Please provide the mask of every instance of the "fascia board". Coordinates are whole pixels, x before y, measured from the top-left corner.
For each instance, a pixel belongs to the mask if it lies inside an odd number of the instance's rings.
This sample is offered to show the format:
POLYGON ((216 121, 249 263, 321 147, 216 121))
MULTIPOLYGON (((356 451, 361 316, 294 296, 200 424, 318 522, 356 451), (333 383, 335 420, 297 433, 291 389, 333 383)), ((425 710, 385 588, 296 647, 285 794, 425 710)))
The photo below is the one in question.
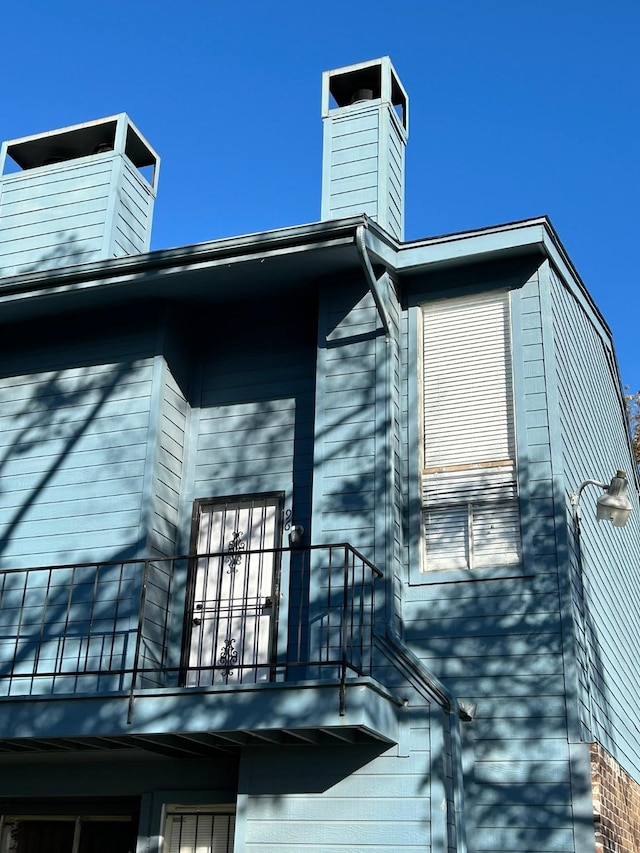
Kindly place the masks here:
POLYGON ((233 266, 264 259, 353 245, 355 250, 356 228, 364 222, 363 215, 324 223, 319 223, 232 238, 107 261, 101 261, 74 267, 30 273, 0 279, 0 304, 45 294, 50 295, 87 289, 105 288, 140 281, 179 275, 184 272, 233 266))
POLYGON ((478 230, 444 235, 403 244, 399 244, 368 222, 366 235, 367 247, 373 262, 381 263, 392 273, 400 277, 463 264, 482 262, 536 252, 549 259, 556 268, 565 284, 583 307, 594 326, 604 336, 611 340, 611 330, 600 312, 575 268, 548 218, 541 217, 478 230))
POLYGON ((544 251, 546 256, 556 268, 564 284, 577 299, 585 311, 591 322, 601 335, 609 340, 609 345, 612 346, 612 331, 594 301, 581 278, 572 263, 557 234, 548 221, 544 236, 544 251))
POLYGON ((437 266, 449 266, 464 262, 488 260, 494 256, 512 254, 520 254, 535 249, 542 250, 545 224, 543 220, 530 220, 528 221, 474 231, 440 236, 403 245, 398 253, 398 270, 399 274, 419 272, 422 268, 426 269, 437 266))
POLYGON ((395 241, 378 228, 372 227, 373 223, 367 222, 367 247, 373 262, 381 263, 392 273, 400 277, 414 275, 442 268, 454 267, 461 264, 479 262, 531 252, 537 250, 544 254, 544 236, 545 219, 536 219, 474 231, 453 233, 401 244, 395 241))
POLYGON ((134 282, 177 276, 184 272, 233 266, 264 259, 347 246, 355 246, 358 226, 364 225, 366 247, 373 264, 382 264, 394 278, 461 264, 486 261, 538 251, 553 263, 567 286, 583 306, 595 327, 611 341, 611 332, 570 260, 549 220, 543 217, 472 231, 443 235, 408 243, 399 243, 365 215, 252 234, 183 247, 60 269, 0 278, 0 305, 46 294, 50 296, 81 290, 110 288, 134 282))

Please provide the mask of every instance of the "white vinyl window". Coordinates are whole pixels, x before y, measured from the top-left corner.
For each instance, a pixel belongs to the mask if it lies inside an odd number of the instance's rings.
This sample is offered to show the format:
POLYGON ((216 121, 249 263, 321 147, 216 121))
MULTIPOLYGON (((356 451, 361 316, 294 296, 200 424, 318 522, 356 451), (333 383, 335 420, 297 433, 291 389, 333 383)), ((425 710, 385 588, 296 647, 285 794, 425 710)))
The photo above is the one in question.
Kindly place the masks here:
POLYGON ((423 331, 423 432, 422 511, 425 545, 423 570, 483 568, 516 564, 520 559, 520 528, 516 478, 511 354, 508 292, 501 292, 434 301, 422 306, 423 331))

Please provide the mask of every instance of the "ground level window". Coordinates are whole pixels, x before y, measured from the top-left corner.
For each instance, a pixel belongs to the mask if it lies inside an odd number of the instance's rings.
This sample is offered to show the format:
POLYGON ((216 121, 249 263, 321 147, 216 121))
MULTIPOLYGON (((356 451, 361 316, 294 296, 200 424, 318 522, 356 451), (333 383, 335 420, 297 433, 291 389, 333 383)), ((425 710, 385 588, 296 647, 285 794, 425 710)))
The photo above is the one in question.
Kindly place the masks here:
POLYGON ((165 832, 165 843, 163 853, 232 853, 234 840, 235 814, 228 810, 208 809, 204 807, 175 811, 173 807, 169 807, 165 832))
POLYGON ((134 853, 136 844, 136 828, 130 816, 45 815, 41 816, 6 815, 0 818, 0 853, 134 853))

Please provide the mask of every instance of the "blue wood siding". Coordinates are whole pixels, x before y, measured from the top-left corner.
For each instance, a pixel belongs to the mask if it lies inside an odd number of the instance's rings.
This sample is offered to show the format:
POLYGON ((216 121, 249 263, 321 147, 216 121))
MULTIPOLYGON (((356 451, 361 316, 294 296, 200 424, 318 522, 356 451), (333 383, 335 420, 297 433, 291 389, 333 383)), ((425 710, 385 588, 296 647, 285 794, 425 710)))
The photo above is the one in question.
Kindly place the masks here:
POLYGON ((180 501, 183 482, 189 407, 183 391, 166 361, 161 357, 157 380, 160 384, 159 395, 158 428, 154 446, 155 461, 152 502, 153 511, 150 526, 150 545, 152 552, 165 556, 177 555, 187 544, 186 531, 180 531, 179 526, 180 501))
POLYGON ((239 791, 246 795, 242 818, 246 850, 264 853, 282 853, 286 851, 344 849, 370 849, 380 853, 430 851, 432 809, 441 810, 441 803, 432 804, 429 794, 429 781, 433 772, 429 730, 429 719, 427 714, 423 720, 415 721, 407 735, 411 745, 411 755, 399 755, 396 746, 376 758, 370 752, 354 746, 343 748, 328 747, 320 751, 290 747, 270 757, 269 751, 246 752, 241 759, 239 791))
POLYGON ((294 523, 303 525, 310 537, 310 493, 313 461, 314 341, 315 306, 310 306, 298 328, 284 323, 275 308, 258 305, 254 323, 249 321, 252 334, 243 340, 240 325, 231 321, 220 328, 200 362, 197 389, 193 395, 193 472, 185 512, 193 499, 278 491, 283 491, 294 523))
POLYGON ((143 534, 140 527, 152 381, 152 361, 143 336, 123 334, 99 343, 78 343, 71 354, 62 344, 33 350, 19 360, 21 372, 15 373, 17 352, 5 354, 0 362, 3 405, 0 414, 0 432, 3 487, 0 497, 1 565, 9 567, 47 565, 77 561, 95 561, 131 557, 143 534))
POLYGON ((551 574, 532 582, 499 580, 431 585, 427 594, 405 606, 405 637, 409 646, 458 698, 478 702, 478 717, 473 723, 475 796, 467 790, 467 803, 475 825, 477 850, 574 849, 570 846, 556 846, 566 833, 571 834, 571 772, 566 723, 562 638, 559 628, 557 583, 551 574))
POLYGON ((0 180, 0 276, 60 267, 144 252, 149 248, 154 196, 152 188, 124 155, 114 154, 77 159, 3 176, 0 180))
POLYGON ((330 130, 329 145, 325 145, 325 154, 329 159, 329 182, 326 214, 322 218, 337 218, 364 213, 377 220, 379 211, 378 201, 379 187, 379 155, 380 113, 378 107, 367 110, 359 110, 332 120, 327 126, 330 130))
POLYGON ((111 251, 114 258, 148 251, 150 245, 152 216, 154 203, 154 197, 149 185, 126 157, 122 157, 122 167, 121 186, 116 190, 117 196, 114 229, 111 238, 113 243, 111 251))
POLYGON ((404 190, 404 154, 405 142, 391 108, 377 101, 368 106, 362 105, 335 110, 325 119, 322 218, 327 219, 344 217, 365 213, 397 238, 402 240, 403 232, 404 190))
MULTIPOLYGON (((581 498, 582 532, 581 542, 582 578, 578 556, 578 543, 570 528, 570 576, 582 722, 586 731, 597 740, 636 778, 640 772, 640 749, 637 738, 636 711, 640 700, 640 645, 637 632, 640 595, 640 517, 635 489, 631 487, 634 511, 626 527, 620 530, 595 521, 595 502, 601 492, 595 487, 587 487, 581 498)), ((552 268, 550 272, 556 357, 562 461, 566 494, 575 491, 585 479, 607 481, 621 467, 632 473, 619 381, 608 334, 594 319, 590 310, 568 290, 557 273, 552 268)))
POLYGON ((540 274, 535 272, 523 287, 512 293, 512 333, 514 352, 514 387, 518 468, 524 570, 538 573, 555 572, 558 564, 555 529, 556 513, 551 446, 549 391, 546 380, 547 354, 543 340, 543 320, 540 295, 540 274))
POLYGON ((112 161, 103 159, 98 161, 87 158, 4 176, 0 181, 0 275, 4 275, 81 263, 98 259, 101 255, 111 181, 112 161))
MULTIPOLYGON (((89 762, 87 754, 74 754, 70 751, 65 754, 64 759, 32 756, 33 761, 25 762, 24 756, 2 755, 2 772, 0 776, 0 794, 4 805, 9 801, 15 803, 38 796, 48 796, 54 790, 57 797, 138 797, 147 792, 153 792, 159 808, 163 802, 184 802, 177 799, 179 791, 191 798, 194 791, 200 792, 200 803, 229 802, 237 782, 237 758, 220 753, 214 761, 204 761, 198 758, 178 760, 148 753, 119 754, 115 760, 113 755, 93 755, 89 762)), ((158 823, 149 828, 141 817, 142 830, 157 835, 163 831, 159 813, 156 818, 158 823)))
POLYGON ((378 346, 383 358, 388 360, 385 366, 389 376, 388 427, 389 431, 388 444, 384 457, 389 460, 390 476, 389 484, 390 530, 391 545, 385 562, 387 573, 392 575, 391 583, 387 587, 387 611, 400 636, 402 632, 402 593, 404 574, 404 548, 405 536, 404 523, 406 506, 402 456, 403 438, 402 411, 404 385, 401 358, 401 337, 402 313, 394 292, 392 283, 387 279, 387 308, 390 318, 391 334, 388 342, 378 346))
MULTIPOLYGON (((478 703, 478 718, 473 722, 475 795, 469 804, 477 850, 574 850, 571 804, 571 760, 567 735, 563 631, 558 586, 553 485, 546 391, 539 276, 523 265, 522 271, 483 271, 485 286, 508 287, 511 294, 514 388, 516 403, 518 470, 523 526, 523 567, 502 578, 480 570, 473 574, 428 572, 420 576, 411 565, 413 584, 405 588, 404 635, 409 648, 460 698, 478 703)), ((405 355, 408 384, 405 413, 407 436, 416 436, 418 410, 415 406, 418 365, 412 361, 418 348, 408 346, 405 355)), ((420 537, 409 528, 411 562, 418 560, 415 544, 420 537)), ((408 341, 420 332, 410 313, 406 326, 408 341)), ((417 477, 418 453, 416 446, 408 472, 409 479, 417 477)), ((451 281, 461 287, 465 284, 463 273, 451 281)), ((413 526, 418 520, 414 511, 407 516, 413 526)), ((467 286, 474 286, 474 274, 469 275, 467 286)))
POLYGON ((404 207, 405 141, 402 137, 390 112, 385 116, 385 137, 383 143, 386 147, 387 181, 386 205, 387 209, 385 221, 385 228, 398 239, 403 239, 404 233, 404 207))
POLYGON ((387 435, 379 435, 376 414, 376 339, 382 334, 375 305, 369 292, 359 284, 328 295, 321 308, 317 369, 318 373, 315 428, 314 542, 349 542, 370 558, 374 557, 377 484, 376 450, 379 443, 385 441, 387 435))

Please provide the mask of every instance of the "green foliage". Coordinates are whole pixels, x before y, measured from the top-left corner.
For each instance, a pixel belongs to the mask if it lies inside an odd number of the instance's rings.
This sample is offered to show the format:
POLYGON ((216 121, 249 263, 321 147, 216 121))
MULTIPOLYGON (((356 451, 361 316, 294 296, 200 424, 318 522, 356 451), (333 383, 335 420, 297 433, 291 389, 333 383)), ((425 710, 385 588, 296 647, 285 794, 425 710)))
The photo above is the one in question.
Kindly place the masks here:
POLYGON ((634 393, 630 393, 628 386, 625 389, 625 400, 630 431, 631 432, 632 446, 636 463, 640 465, 640 389, 634 393))

